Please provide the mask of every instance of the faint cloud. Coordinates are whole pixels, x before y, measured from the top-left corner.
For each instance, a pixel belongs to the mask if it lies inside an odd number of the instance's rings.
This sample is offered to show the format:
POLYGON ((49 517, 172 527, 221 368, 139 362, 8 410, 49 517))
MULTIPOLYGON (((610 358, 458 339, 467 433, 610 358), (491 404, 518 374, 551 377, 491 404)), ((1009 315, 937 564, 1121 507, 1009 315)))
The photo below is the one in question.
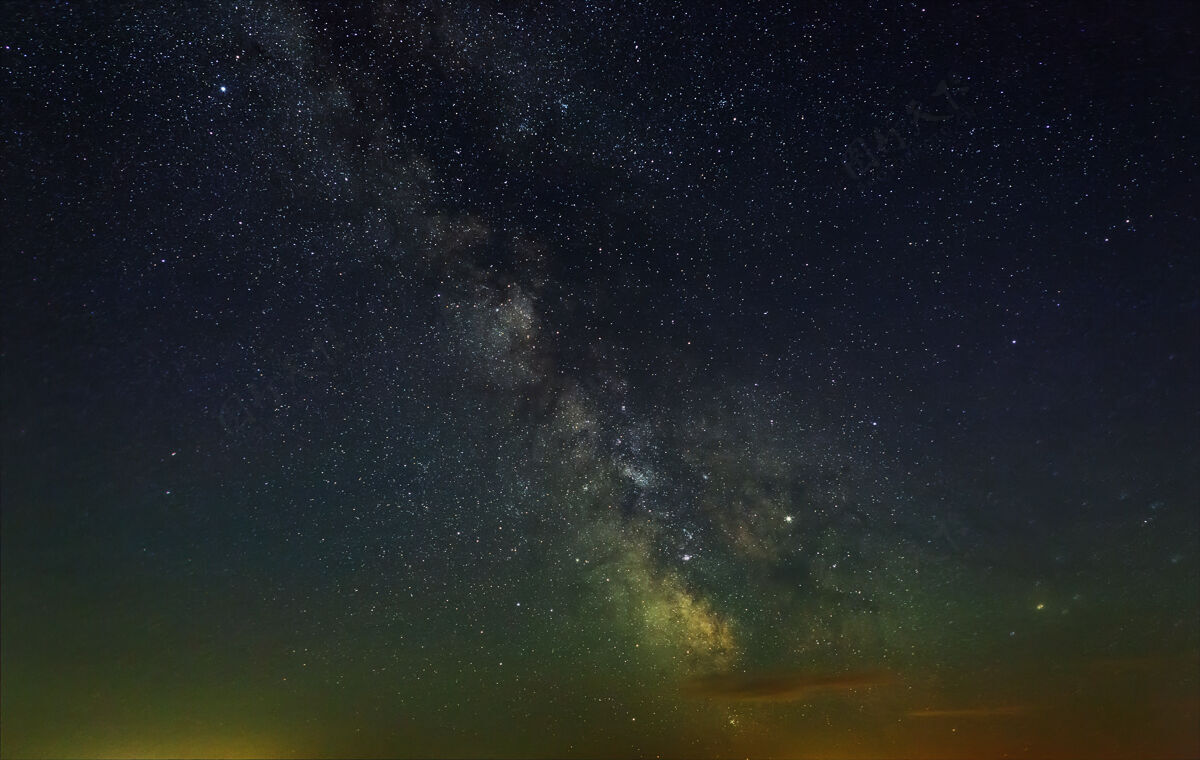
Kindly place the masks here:
POLYGON ((967 708, 941 709, 932 709, 906 712, 907 717, 918 718, 955 718, 978 717, 996 717, 1020 715, 1029 712, 1032 708, 1027 705, 1006 705, 1002 706, 994 706, 967 708))
POLYGON ((741 701, 789 701, 801 698, 818 691, 847 691, 890 684, 896 681, 895 676, 885 671, 872 670, 840 673, 798 672, 763 674, 716 674, 692 679, 684 684, 684 693, 692 696, 741 701))

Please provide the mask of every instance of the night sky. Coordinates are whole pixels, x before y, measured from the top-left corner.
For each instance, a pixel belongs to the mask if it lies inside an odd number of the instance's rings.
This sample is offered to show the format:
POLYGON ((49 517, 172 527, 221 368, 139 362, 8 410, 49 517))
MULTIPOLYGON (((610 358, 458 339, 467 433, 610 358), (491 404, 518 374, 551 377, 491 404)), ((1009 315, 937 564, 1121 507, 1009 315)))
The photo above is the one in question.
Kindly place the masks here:
POLYGON ((7 756, 886 758, 1200 757, 1200 60, 1193 3, 728 3, 313 2, 9 2, 0 13, 3 392, 0 752, 7 756))

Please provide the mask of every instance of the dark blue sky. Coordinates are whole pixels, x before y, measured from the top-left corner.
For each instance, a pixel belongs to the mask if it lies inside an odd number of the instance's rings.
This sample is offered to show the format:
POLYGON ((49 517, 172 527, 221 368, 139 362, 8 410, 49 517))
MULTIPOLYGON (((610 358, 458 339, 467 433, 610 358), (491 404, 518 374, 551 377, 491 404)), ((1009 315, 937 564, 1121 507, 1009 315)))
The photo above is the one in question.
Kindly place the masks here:
POLYGON ((279 1, 175 6, 147 2, 16 5, 3 11, 3 398, 3 753, 8 756, 942 756, 1195 756, 1200 675, 1197 390, 1200 383, 1195 34, 1190 4, 753 4, 299 4, 279 1))

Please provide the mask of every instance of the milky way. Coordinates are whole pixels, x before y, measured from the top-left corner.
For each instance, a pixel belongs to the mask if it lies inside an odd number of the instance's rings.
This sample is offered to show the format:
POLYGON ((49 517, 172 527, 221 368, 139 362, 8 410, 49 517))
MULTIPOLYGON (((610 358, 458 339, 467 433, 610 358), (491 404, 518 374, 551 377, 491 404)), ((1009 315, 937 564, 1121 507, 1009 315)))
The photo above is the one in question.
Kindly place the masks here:
POLYGON ((1200 750, 1200 549, 1196 261, 1196 85, 1187 4, 1030 10, 986 2, 873 10, 828 1, 803 8, 569 3, 516 10, 471 3, 302 4, 265 2, 47 5, 4 10, 4 207, 3 752, 6 756, 727 757, 1195 756, 1200 750))

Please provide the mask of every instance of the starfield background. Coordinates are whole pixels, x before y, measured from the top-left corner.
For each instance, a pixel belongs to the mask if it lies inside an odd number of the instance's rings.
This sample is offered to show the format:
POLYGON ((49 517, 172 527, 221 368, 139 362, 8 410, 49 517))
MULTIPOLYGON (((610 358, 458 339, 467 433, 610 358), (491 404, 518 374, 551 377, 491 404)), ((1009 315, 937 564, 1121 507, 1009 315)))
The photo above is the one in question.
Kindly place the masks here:
POLYGON ((1196 13, 1193 3, 546 3, 12 2, 0 14, 3 368, 1 750, 4 756, 989 758, 993 757, 1200 757, 1200 305, 1196 13))

